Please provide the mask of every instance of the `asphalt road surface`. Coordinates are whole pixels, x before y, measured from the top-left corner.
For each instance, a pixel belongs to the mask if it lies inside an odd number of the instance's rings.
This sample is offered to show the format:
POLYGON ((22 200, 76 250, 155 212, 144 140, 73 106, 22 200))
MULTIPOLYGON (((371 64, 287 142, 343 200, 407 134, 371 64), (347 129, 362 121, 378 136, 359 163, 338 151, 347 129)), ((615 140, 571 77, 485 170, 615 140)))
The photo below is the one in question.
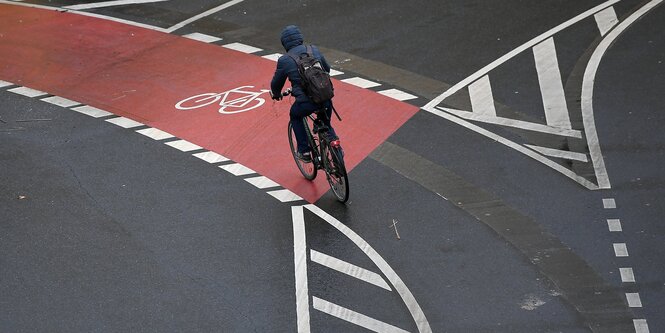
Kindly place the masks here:
POLYGON ((279 1, 266 0, 16 1, 0 1, 0 332, 665 332, 665 131, 665 74, 665 9, 659 0, 563 1, 279 1), (266 92, 278 56, 284 52, 278 34, 288 24, 299 25, 307 41, 320 47, 334 70, 335 104, 344 120, 332 120, 342 140, 350 182, 350 201, 341 205, 330 192, 322 172, 313 183, 302 179, 290 155, 286 133, 290 101, 272 102, 266 92))

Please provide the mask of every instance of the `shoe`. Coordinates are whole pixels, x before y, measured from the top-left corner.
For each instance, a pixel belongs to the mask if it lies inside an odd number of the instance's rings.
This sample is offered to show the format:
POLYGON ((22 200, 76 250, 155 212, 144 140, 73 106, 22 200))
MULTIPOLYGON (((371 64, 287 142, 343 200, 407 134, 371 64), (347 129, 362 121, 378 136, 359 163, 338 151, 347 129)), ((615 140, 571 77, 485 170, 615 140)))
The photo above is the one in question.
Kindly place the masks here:
POLYGON ((297 158, 302 161, 306 163, 308 163, 312 162, 311 153, 309 152, 302 153, 298 152, 297 151, 296 156, 297 158))

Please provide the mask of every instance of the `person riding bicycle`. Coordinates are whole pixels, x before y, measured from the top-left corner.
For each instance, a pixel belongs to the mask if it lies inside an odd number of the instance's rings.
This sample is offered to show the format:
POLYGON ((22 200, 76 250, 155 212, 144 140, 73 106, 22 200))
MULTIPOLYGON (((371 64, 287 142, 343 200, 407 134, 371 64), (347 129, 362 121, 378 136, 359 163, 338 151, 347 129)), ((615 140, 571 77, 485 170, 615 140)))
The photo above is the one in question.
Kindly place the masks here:
MULTIPOLYGON (((297 57, 308 52, 306 47, 303 42, 304 40, 303 35, 298 27, 294 25, 288 25, 281 33, 281 42, 287 53, 278 58, 276 70, 271 82, 271 95, 274 100, 282 100, 282 89, 288 76, 291 86, 291 94, 295 97, 295 101, 292 105, 290 111, 290 118, 296 138, 298 149, 298 158, 306 162, 311 161, 311 154, 304 123, 303 118, 322 108, 326 109, 327 117, 324 121, 324 124, 329 127, 329 132, 332 137, 336 138, 335 132, 330 123, 332 111, 332 99, 320 104, 314 103, 306 94, 302 85, 297 63, 290 55, 297 57)), ((311 45, 311 51, 314 57, 320 61, 321 65, 326 72, 330 73, 330 67, 325 58, 316 46, 311 45)))

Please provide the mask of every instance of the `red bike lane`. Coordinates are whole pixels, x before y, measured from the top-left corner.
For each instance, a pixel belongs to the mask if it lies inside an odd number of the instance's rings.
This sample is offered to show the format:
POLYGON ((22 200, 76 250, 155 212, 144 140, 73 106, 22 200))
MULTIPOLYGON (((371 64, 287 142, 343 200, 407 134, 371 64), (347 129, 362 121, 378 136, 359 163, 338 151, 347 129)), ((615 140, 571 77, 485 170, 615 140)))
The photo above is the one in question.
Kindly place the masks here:
MULTIPOLYGON (((219 112, 219 102, 203 107, 186 110, 176 109, 176 104, 189 97, 206 93, 221 93, 244 87, 243 91, 258 91, 268 88, 276 63, 263 58, 165 33, 106 20, 69 13, 9 5, 0 5, 0 79, 87 104, 165 131, 236 161, 277 182, 310 202, 314 202, 330 189, 324 177, 318 177, 313 183, 303 179, 293 161, 288 144, 287 129, 290 101, 272 102, 266 92, 257 98, 266 100, 263 104, 245 112, 225 114, 219 112)), ((417 107, 396 100, 334 79, 335 104, 344 121, 333 121, 345 149, 345 160, 349 172, 405 122, 418 111, 417 107)), ((227 101, 246 97, 239 93, 229 93, 227 101)), ((350 173, 351 191, 358 182, 350 173)), ((232 105, 225 111, 238 111, 232 105)), ((255 99, 248 106, 261 103, 255 99)))

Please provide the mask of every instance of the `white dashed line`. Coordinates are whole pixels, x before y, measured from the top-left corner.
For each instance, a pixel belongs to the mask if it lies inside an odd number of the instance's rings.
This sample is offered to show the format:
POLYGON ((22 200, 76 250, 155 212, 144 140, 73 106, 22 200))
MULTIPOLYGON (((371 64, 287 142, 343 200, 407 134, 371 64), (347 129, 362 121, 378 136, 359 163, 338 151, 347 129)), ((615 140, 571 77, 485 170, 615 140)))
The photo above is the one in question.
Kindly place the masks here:
POLYGON ((141 126, 145 125, 141 123, 128 118, 122 117, 116 117, 118 118, 107 119, 106 121, 108 122, 124 128, 132 128, 141 126))
POLYGON ((0 80, 0 88, 9 86, 13 86, 14 84, 12 82, 4 81, 0 80))
POLYGON ((633 320, 635 331, 637 333, 649 333, 649 330, 648 325, 646 319, 635 319, 633 320))
POLYGON ((224 162, 229 161, 229 159, 217 153, 210 151, 206 151, 208 152, 203 152, 194 154, 192 155, 211 164, 213 163, 224 162))
POLYGON ((346 321, 365 328, 371 331, 376 332, 399 333, 409 333, 407 331, 386 323, 367 316, 349 309, 314 296, 312 299, 313 301, 313 308, 322 312, 346 321))
POLYGON ((335 76, 342 75, 345 73, 331 68, 330 72, 330 76, 335 76))
POLYGON ((235 163, 233 164, 222 165, 218 167, 222 169, 223 169, 232 174, 236 176, 242 176, 256 173, 255 171, 239 163, 235 163))
POLYGON ((282 202, 290 202, 303 200, 304 199, 291 191, 287 189, 281 189, 283 190, 278 190, 266 192, 270 195, 282 202))
POLYGON ((262 49, 251 46, 245 44, 234 42, 236 43, 232 43, 223 45, 223 47, 234 50, 249 54, 258 52, 262 51, 262 49))
POLYGON ((634 273, 632 268, 620 268, 619 271, 620 271, 621 279, 623 283, 632 283, 636 282, 635 279, 634 273))
POLYGON ((269 188, 281 186, 279 184, 268 178, 264 176, 260 176, 256 177, 247 178, 244 180, 248 182, 251 184, 260 189, 264 189, 269 188))
POLYGON ((166 142, 165 144, 184 152, 187 152, 195 150, 202 149, 202 147, 185 140, 176 140, 178 141, 174 141, 166 142))
POLYGON ((627 247, 625 243, 614 243, 613 246, 616 258, 617 257, 629 257, 627 247))
POLYGON ((603 201, 603 207, 606 209, 615 209, 617 206, 614 198, 605 198, 601 201, 603 201))
POLYGON ((171 138, 175 137, 173 135, 164 131, 160 130, 156 128, 148 128, 144 129, 138 130, 136 132, 146 136, 155 140, 162 140, 171 138))
POLYGON ((397 100, 402 101, 410 100, 418 98, 418 97, 402 91, 397 89, 389 89, 387 90, 379 91, 378 93, 383 95, 397 100))
POLYGON ((609 219, 607 220, 609 231, 612 232, 621 232, 622 230, 622 228, 621 223, 619 219, 609 219))
POLYGON ((86 106, 81 106, 70 109, 78 112, 92 117, 97 118, 113 115, 112 113, 93 107, 85 105, 86 106))
POLYGON ((207 43, 211 43, 216 42, 222 40, 222 38, 217 37, 204 34, 196 32, 182 36, 190 39, 199 41, 207 43))
POLYGON ((278 59, 283 55, 280 53, 273 53, 275 54, 271 54, 262 56, 262 58, 263 58, 274 61, 278 61, 278 59))
POLYGON ((36 97, 40 96, 47 95, 47 93, 42 91, 37 90, 25 87, 16 87, 18 88, 13 88, 8 90, 8 91, 21 95, 29 97, 36 97))
POLYGON ((362 88, 370 88, 380 86, 381 84, 368 80, 358 77, 352 77, 354 78, 350 78, 341 80, 343 82, 362 88))
POLYGON ((59 106, 66 108, 72 107, 73 106, 80 105, 81 103, 64 98, 57 96, 51 96, 53 97, 49 97, 41 99, 42 101, 59 106))
POLYGON ((388 284, 379 274, 360 267, 339 259, 317 251, 312 249, 310 251, 310 257, 312 261, 336 271, 346 274, 355 278, 390 291, 393 291, 388 284))
POLYGON ((640 298, 639 293, 625 293, 626 297, 629 307, 634 308, 640 308, 642 307, 642 303, 640 298))

